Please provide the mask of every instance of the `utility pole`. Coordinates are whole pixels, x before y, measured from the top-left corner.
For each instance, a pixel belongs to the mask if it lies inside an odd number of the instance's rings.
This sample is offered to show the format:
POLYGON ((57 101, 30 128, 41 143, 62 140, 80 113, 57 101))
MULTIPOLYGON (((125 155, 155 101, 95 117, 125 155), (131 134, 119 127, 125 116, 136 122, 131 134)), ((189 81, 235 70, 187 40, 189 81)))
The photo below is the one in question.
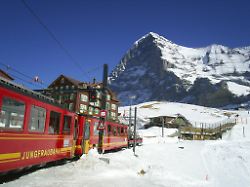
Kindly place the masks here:
POLYGON ((128 148, 129 146, 129 141, 131 137, 131 129, 132 115, 131 117, 132 113, 132 109, 130 104, 129 113, 129 124, 128 137, 128 148))
POLYGON ((137 117, 137 107, 135 107, 134 116, 134 133, 133 146, 133 150, 135 156, 136 139, 136 127, 137 119, 136 121, 137 117))
POLYGON ((164 116, 162 116, 162 137, 164 137, 164 116))
MULTIPOLYGON (((106 91, 107 85, 108 69, 108 65, 106 64, 104 64, 103 71, 103 80, 102 91, 101 108, 104 112, 106 109, 106 91)), ((98 148, 98 152, 101 153, 103 152, 103 141, 104 129, 100 129, 99 132, 98 148)), ((105 121, 106 115, 105 117, 101 117, 100 119, 101 123, 103 123, 104 128, 105 126, 105 121)), ((106 114, 107 116, 107 111, 106 114)))
MULTIPOLYGON (((130 140, 130 139, 132 135, 131 131, 132 117, 132 100, 136 98, 136 96, 134 95, 130 95, 129 97, 130 101, 129 116, 129 126, 128 130, 129 128, 128 133, 128 140, 130 140)), ((128 142, 128 148, 129 146, 129 141, 128 142)))

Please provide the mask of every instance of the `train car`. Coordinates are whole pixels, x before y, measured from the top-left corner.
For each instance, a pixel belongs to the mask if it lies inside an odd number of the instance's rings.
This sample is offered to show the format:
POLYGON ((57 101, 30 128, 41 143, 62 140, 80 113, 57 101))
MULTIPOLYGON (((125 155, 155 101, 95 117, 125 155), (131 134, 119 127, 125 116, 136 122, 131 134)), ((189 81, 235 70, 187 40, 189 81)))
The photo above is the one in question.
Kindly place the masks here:
POLYGON ((19 169, 36 165, 41 165, 48 162, 74 157, 75 153, 75 146, 77 135, 77 126, 78 120, 76 114, 68 111, 56 105, 53 99, 47 97, 2 78, 0 78, 0 174, 2 174, 12 170, 19 169))
POLYGON ((129 139, 128 142, 129 147, 133 147, 134 143, 136 144, 134 145, 140 146, 138 145, 142 145, 143 141, 144 140, 140 137, 138 135, 135 139, 133 138, 129 139))
POLYGON ((116 149, 124 148, 128 146, 128 137, 127 132, 128 126, 124 125, 119 123, 106 121, 104 132, 103 142, 102 146, 102 150, 105 151, 109 150, 116 149))
POLYGON ((19 85, 0 77, 0 175, 5 174, 13 170, 19 170, 23 168, 28 168, 35 165, 45 165, 46 163, 64 159, 69 159, 75 157, 79 157, 83 154, 87 154, 91 148, 97 148, 100 153, 110 150, 119 149, 128 147, 131 141, 128 137, 128 126, 115 122, 105 121, 100 117, 86 116, 77 114, 69 111, 63 108, 52 99, 41 94, 25 88, 19 85))
POLYGON ((89 116, 83 116, 79 115, 79 135, 77 139, 76 146, 76 155, 81 156, 79 155, 86 154, 87 154, 90 149, 93 148, 97 148, 100 152, 104 152, 108 150, 112 150, 117 149, 124 148, 128 146, 127 126, 119 123, 107 121, 103 122, 100 118, 97 118, 89 116), (103 128, 101 130, 100 128, 103 124, 103 128))

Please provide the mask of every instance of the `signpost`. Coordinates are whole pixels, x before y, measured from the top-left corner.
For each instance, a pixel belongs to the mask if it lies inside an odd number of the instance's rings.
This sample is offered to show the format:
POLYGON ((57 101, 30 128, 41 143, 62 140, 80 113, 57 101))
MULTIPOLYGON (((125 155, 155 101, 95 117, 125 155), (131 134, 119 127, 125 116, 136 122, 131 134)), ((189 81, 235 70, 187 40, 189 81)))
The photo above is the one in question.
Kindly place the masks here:
POLYGON ((102 92, 102 96, 101 109, 102 109, 100 113, 100 122, 98 126, 99 134, 98 147, 98 151, 99 153, 103 153, 103 139, 105 123, 106 118, 107 114, 106 107, 106 89, 107 85, 108 69, 108 65, 106 64, 104 64, 103 75, 103 79, 102 92))

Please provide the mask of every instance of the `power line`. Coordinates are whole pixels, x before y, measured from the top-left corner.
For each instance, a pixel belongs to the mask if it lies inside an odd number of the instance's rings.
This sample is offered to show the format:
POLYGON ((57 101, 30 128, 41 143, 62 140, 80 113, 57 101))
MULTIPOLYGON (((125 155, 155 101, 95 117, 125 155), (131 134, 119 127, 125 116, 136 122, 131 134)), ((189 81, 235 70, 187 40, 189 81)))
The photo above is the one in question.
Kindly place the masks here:
POLYGON ((23 82, 27 83, 34 86, 38 87, 42 89, 45 89, 43 87, 36 85, 31 81, 28 81, 23 79, 18 76, 15 75, 11 73, 8 73, 8 74, 17 79, 22 81, 23 82))
POLYGON ((62 41, 61 43, 52 31, 50 31, 50 29, 48 27, 35 12, 27 3, 25 0, 21 0, 22 2, 28 10, 36 19, 40 24, 48 33, 52 38, 60 47, 68 56, 75 65, 76 66, 81 70, 83 74, 89 78, 91 78, 84 73, 85 72, 78 61, 73 57, 67 49, 63 46, 62 41))
POLYGON ((0 62, 0 64, 4 66, 4 68, 5 66, 7 70, 12 70, 21 75, 27 78, 32 80, 33 78, 17 70, 13 68, 8 65, 4 64, 5 63, 0 62))
MULTIPOLYGON (((32 77, 19 71, 12 67, 0 61, 0 65, 4 66, 6 69, 16 73, 26 78, 27 80, 24 79, 19 77, 20 76, 15 75, 12 73, 8 72, 8 74, 12 75, 11 76, 16 78, 22 81, 30 84, 34 86, 38 86, 38 85, 33 83, 32 81, 34 80, 34 77, 32 77)), ((35 83, 38 83, 46 87, 48 86, 46 85, 41 81, 35 83)), ((38 87, 42 88, 41 86, 38 87)))

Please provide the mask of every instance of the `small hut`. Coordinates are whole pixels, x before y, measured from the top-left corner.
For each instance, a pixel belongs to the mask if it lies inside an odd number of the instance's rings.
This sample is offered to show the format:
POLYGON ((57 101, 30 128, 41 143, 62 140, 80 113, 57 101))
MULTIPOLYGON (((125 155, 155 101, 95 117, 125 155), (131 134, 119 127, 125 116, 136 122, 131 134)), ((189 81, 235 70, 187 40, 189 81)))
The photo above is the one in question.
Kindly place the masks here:
POLYGON ((163 123, 165 128, 177 128, 185 126, 191 126, 191 124, 185 117, 180 114, 175 114, 177 115, 167 116, 162 116, 150 117, 150 122, 144 126, 146 127, 144 128, 148 128, 153 126, 157 126, 162 127, 163 123))

